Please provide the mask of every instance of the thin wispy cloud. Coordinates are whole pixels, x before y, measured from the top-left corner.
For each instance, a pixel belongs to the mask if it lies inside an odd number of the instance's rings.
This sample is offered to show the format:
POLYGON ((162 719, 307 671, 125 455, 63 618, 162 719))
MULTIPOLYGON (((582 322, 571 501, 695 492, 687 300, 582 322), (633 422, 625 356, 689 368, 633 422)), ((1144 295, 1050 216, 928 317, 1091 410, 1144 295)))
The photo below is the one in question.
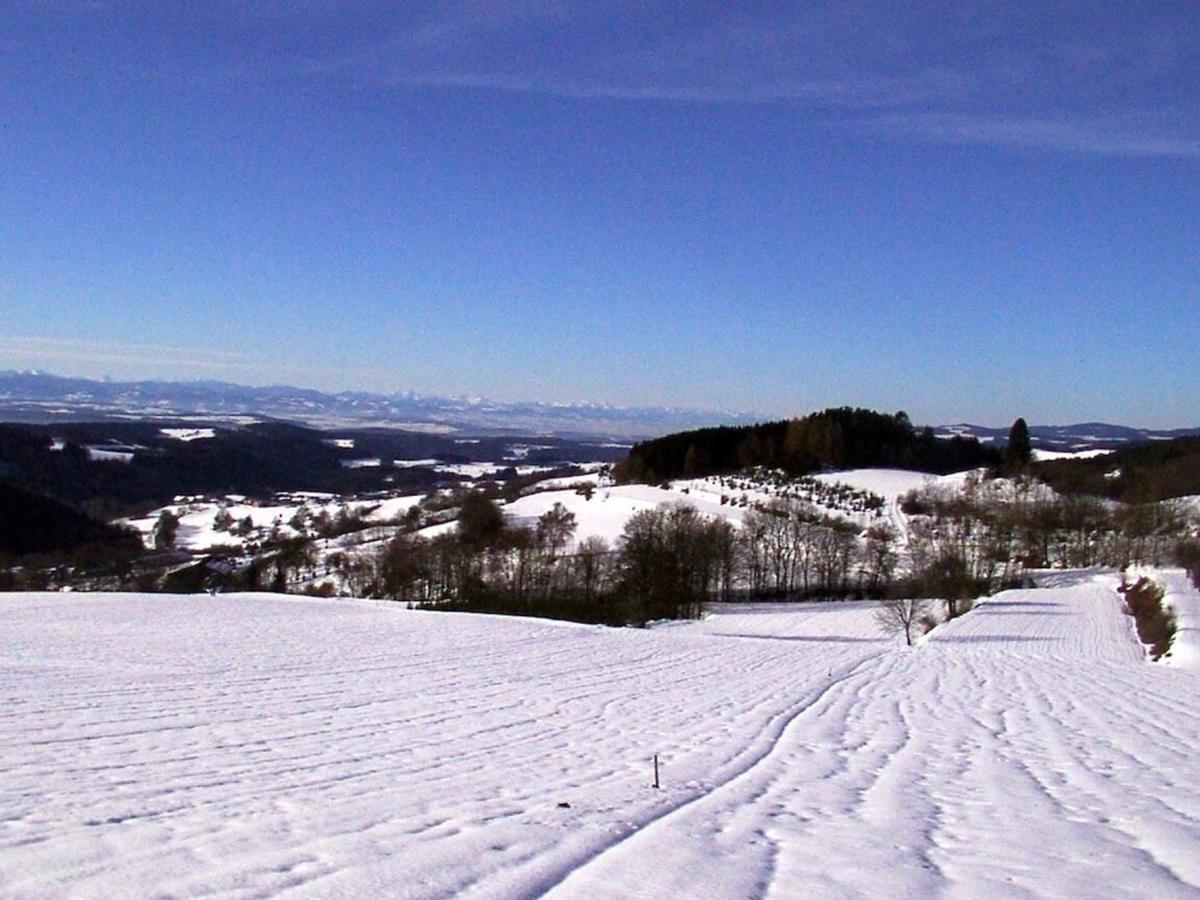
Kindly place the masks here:
MULTIPOLYGON (((164 11, 170 33, 206 29, 239 47, 218 65, 188 72, 186 57, 166 56, 150 67, 137 47, 128 49, 127 61, 136 71, 208 84, 231 80, 257 83, 272 77, 348 82, 370 89, 494 91, 565 99, 700 104, 788 104, 811 125, 848 125, 894 139, 981 144, 1087 154, 1195 156, 1200 106, 1193 61, 1200 56, 1200 8, 1193 3, 1161 3, 1148 10, 1125 5, 1054 2, 1027 6, 990 2, 887 6, 859 0, 756 11, 732 5, 697 12, 693 4, 532 0, 528 2, 436 0, 414 6, 387 3, 255 6, 216 1, 191 14, 164 11)), ((108 16, 123 14, 118 7, 98 7, 108 16)))
POLYGON ((1165 130, 1159 132, 1152 126, 1138 127, 1131 122, 1118 119, 1102 120, 994 116, 945 113, 890 114, 860 122, 857 127, 864 132, 889 136, 894 138, 911 137, 946 143, 986 145, 1036 149, 1048 149, 1089 154, 1123 156, 1200 157, 1200 138, 1192 138, 1165 130))
POLYGON ((581 99, 613 99, 724 104, 755 104, 791 101, 817 107, 890 108, 955 93, 961 80, 952 72, 930 71, 907 76, 853 76, 837 79, 789 80, 779 78, 721 84, 676 84, 580 78, 553 75, 488 73, 421 73, 398 76, 390 81, 394 85, 493 90, 581 99))
POLYGON ((309 377, 313 375, 344 377, 353 375, 378 377, 378 372, 364 368, 304 363, 299 367, 264 360, 259 356, 224 350, 141 343, 59 338, 31 335, 0 336, 0 367, 21 368, 41 368, 63 365, 84 367, 96 374, 95 366, 114 366, 119 372, 148 371, 176 373, 183 371, 210 377, 226 376, 253 377, 309 377))
POLYGON ((1133 16, 1093 29, 1086 10, 1054 5, 1038 23, 1055 22, 1050 34, 1032 29, 1031 13, 995 4, 968 3, 954 9, 883 11, 876 4, 845 3, 763 15, 727 11, 702 24, 679 28, 680 17, 637 13, 624 4, 543 3, 489 6, 486 16, 475 7, 450 6, 431 14, 416 28, 396 27, 365 49, 338 62, 338 67, 380 87, 492 90, 567 98, 710 104, 786 103, 818 124, 847 124, 891 138, 1043 149, 1070 153, 1193 156, 1198 138, 1191 123, 1200 119, 1200 103, 1182 84, 1200 44, 1172 19, 1169 6, 1158 16, 1133 16), (549 50, 516 53, 533 36, 549 50))
POLYGON ((158 360, 177 366, 196 368, 252 369, 265 367, 250 356, 217 350, 205 350, 152 344, 57 338, 28 335, 0 336, 0 352, 10 359, 22 357, 74 362, 125 363, 135 358, 151 362, 158 360))

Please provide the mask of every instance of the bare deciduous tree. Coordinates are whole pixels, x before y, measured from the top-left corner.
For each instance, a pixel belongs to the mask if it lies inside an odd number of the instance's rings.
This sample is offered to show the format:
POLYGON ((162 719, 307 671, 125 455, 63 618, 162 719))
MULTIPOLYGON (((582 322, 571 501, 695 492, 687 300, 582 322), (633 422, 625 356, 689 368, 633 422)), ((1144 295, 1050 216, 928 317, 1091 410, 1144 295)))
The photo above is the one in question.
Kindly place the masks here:
POLYGON ((897 598, 884 599, 876 613, 876 619, 881 628, 889 635, 903 634, 908 646, 912 645, 913 630, 918 621, 928 611, 930 600, 918 598, 897 598))

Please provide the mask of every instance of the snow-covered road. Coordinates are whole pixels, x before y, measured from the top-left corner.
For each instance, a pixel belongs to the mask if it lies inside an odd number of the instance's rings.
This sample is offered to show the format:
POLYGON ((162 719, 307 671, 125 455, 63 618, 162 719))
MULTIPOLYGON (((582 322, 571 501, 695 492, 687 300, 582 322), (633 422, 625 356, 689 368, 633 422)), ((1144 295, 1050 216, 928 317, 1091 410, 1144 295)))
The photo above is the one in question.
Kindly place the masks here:
POLYGON ((561 896, 1029 895, 1194 896, 1200 888, 1200 764, 1200 676, 1194 669, 1147 664, 1108 581, 1066 577, 1058 587, 1000 595, 911 651, 881 638, 868 608, 852 604, 736 608, 698 623, 639 632, 407 610, 361 602, 241 597, 2 595, 0 606, 0 896, 528 896, 549 890, 561 896), (661 754, 663 788, 650 788, 654 752, 661 754))

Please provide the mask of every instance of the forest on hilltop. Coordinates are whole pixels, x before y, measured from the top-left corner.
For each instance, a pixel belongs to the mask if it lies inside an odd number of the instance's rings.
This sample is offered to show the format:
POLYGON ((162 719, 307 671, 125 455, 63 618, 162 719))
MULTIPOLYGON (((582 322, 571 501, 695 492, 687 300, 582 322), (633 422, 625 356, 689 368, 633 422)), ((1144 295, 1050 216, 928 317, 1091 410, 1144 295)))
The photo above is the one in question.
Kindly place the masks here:
POLYGON ((931 428, 916 429, 903 411, 890 416, 861 408, 832 408, 803 417, 739 427, 717 427, 677 433, 635 445, 613 473, 618 481, 658 483, 676 478, 724 474, 755 466, 782 470, 793 476, 829 469, 887 467, 941 474, 1001 463, 1001 453, 971 438, 938 439, 931 428))

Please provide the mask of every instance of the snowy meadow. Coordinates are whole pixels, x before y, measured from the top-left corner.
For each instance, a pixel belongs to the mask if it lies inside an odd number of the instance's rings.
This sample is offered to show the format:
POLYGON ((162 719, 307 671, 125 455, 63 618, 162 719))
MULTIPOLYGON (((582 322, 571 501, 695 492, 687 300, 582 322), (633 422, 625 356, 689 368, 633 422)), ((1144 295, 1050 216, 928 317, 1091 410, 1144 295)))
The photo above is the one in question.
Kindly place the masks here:
MULTIPOLYGON (((1059 572, 1040 589, 1004 592, 936 630, 911 649, 882 633, 869 603, 719 606, 704 620, 648 629, 621 629, 407 610, 396 604, 254 595, 201 596, 28 594, 0 596, 0 659, 5 701, 0 723, 0 892, 5 896, 395 896, 848 896, 884 892, 894 896, 1193 896, 1200 888, 1200 770, 1193 754, 1200 731, 1200 674, 1185 651, 1151 664, 1121 606, 1115 575, 1059 572), (659 756, 661 787, 654 789, 653 755, 659 756)), ((1200 598, 1181 576, 1166 573, 1188 647, 1200 598)))

